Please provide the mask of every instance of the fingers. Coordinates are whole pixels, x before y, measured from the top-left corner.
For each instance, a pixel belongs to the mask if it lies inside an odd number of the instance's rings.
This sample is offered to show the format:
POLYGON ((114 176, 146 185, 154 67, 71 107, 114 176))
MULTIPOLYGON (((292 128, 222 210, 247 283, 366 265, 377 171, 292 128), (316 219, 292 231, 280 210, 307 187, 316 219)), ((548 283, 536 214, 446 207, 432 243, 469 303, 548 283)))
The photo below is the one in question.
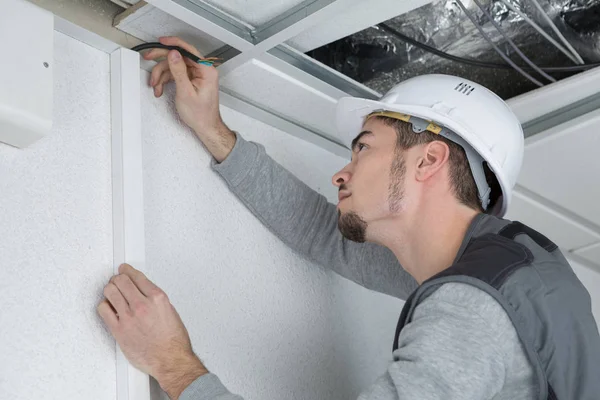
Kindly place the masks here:
POLYGON ((166 49, 155 48, 145 52, 142 57, 147 60, 155 60, 161 58, 165 58, 170 50, 166 49))
POLYGON ((115 313, 109 302, 105 299, 98 305, 97 310, 98 313, 101 317, 110 330, 113 331, 118 325, 118 318, 115 313))
POLYGON ((131 309, 135 309, 136 304, 146 300, 145 296, 141 292, 128 275, 124 274, 119 275, 115 276, 110 280, 119 290, 129 305, 131 309))
POLYGON ((104 291, 104 295, 109 302, 116 311, 119 316, 125 315, 129 313, 129 306, 123 295, 114 283, 110 283, 105 286, 104 291))
MULTIPOLYGON (((150 81, 150 85, 154 88, 154 93, 155 97, 160 97, 164 92, 164 86, 172 80, 173 80, 173 76, 169 68, 167 60, 162 61, 153 68, 150 81)), ((187 72, 193 84, 194 79, 199 79, 210 82, 218 81, 218 72, 216 68, 198 64, 186 58, 184 58, 186 65, 190 67, 187 72)))
POLYGON ((148 279, 142 272, 134 268, 128 264, 122 264, 119 268, 120 273, 128 276, 133 282, 137 287, 141 293, 148 297, 155 295, 158 293, 162 292, 162 290, 148 279))
POLYGON ((155 96, 158 97, 162 96, 164 89, 164 85, 171 81, 173 78, 172 74, 171 74, 170 70, 165 72, 164 72, 159 79, 155 86, 154 91, 155 96))
POLYGON ((195 90, 189 78, 187 71, 187 66, 179 52, 175 50, 169 51, 168 58, 169 68, 176 84, 176 88, 178 92, 191 92, 195 90))
POLYGON ((159 42, 165 45, 174 46, 178 46, 182 48, 199 57, 203 57, 199 51, 195 47, 178 37, 172 36, 164 37, 159 38, 159 42))
MULTIPOLYGON (((153 60, 155 61, 162 58, 166 58, 169 52, 169 49, 153 49, 143 54, 143 58, 147 60, 153 60)), ((190 67, 197 69, 199 66, 199 64, 192 60, 184 56, 185 63, 190 67)), ((163 62, 167 63, 166 59, 157 63, 163 62)))
POLYGON ((156 97, 160 97, 163 93, 164 85, 168 83, 173 78, 171 72, 169 68, 168 61, 165 60, 156 65, 153 69, 151 74, 150 83, 151 86, 154 87, 154 93, 156 97))
POLYGON ((156 85, 159 81, 162 75, 167 71, 170 73, 169 65, 167 61, 165 60, 166 61, 162 61, 155 66, 153 68, 151 74, 150 81, 150 85, 152 86, 156 86, 156 85))

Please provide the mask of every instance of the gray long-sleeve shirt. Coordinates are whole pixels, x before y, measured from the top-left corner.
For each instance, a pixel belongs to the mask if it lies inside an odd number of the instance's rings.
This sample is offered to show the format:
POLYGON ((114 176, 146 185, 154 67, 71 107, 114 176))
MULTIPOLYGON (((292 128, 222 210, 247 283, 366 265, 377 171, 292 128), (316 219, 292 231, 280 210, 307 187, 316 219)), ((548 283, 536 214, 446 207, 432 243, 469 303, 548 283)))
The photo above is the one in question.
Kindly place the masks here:
MULTIPOLYGON (((502 307, 488 294, 472 286, 458 283, 447 283, 417 306, 412 321, 401 331, 398 350, 394 353, 396 361, 391 364, 386 373, 360 395, 359 400, 430 399, 493 400, 508 400, 533 399, 536 387, 532 370, 512 324, 502 307)), ((417 283, 400 265, 389 249, 373 244, 360 244, 345 240, 337 229, 337 208, 269 157, 261 145, 245 141, 238 133, 235 148, 221 164, 213 163, 213 167, 226 181, 231 189, 256 217, 287 245, 303 256, 367 288, 404 299, 417 287, 417 283)), ((180 396, 180 400, 241 400, 242 398, 229 392, 214 373, 196 379, 180 396)))

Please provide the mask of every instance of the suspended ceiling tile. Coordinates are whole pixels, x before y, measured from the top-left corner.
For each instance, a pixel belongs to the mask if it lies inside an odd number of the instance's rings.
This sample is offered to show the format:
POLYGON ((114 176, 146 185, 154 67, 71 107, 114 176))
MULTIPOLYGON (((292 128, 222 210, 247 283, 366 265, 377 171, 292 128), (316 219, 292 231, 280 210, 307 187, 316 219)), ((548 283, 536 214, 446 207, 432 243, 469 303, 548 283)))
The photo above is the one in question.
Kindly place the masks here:
POLYGON ((600 265, 600 241, 598 243, 576 251, 574 251, 575 254, 588 260, 595 264, 600 265))
POLYGON ((512 220, 518 220, 538 231, 546 236, 560 247, 566 249, 570 249, 579 248, 594 243, 600 239, 600 234, 596 234, 574 222, 542 204, 519 192, 515 191, 506 218, 512 220))
POLYGON ((399 15, 406 13, 431 2, 432 0, 374 0, 370 1, 363 1, 347 9, 344 13, 340 13, 334 18, 317 25, 288 41, 289 45, 303 52, 307 52, 375 25, 399 15))
POLYGON ((289 120, 316 132, 330 139, 335 140, 334 136, 335 130, 334 117, 337 100, 344 95, 341 91, 336 98, 324 93, 284 73, 261 61, 254 59, 225 76, 221 81, 221 87, 232 92, 237 96, 269 110, 289 120))
MULTIPOLYGON (((206 0, 205 2, 234 17, 241 21, 256 27, 263 25, 294 7, 304 2, 305 0, 215 0, 206 0)), ((201 0, 189 0, 196 3, 201 3, 201 0)))
POLYGON ((146 42, 158 41, 159 36, 178 36, 197 47, 202 54, 206 55, 220 48, 226 44, 164 12, 151 5, 142 2, 123 13, 115 21, 115 26, 119 29, 146 42))
POLYGON ((529 138, 526 142, 525 154, 521 174, 518 180, 519 184, 600 227, 600 210, 597 206, 600 202, 600 184, 598 184, 598 173, 600 169, 600 157, 598 157, 598 148, 600 148, 600 109, 529 138))

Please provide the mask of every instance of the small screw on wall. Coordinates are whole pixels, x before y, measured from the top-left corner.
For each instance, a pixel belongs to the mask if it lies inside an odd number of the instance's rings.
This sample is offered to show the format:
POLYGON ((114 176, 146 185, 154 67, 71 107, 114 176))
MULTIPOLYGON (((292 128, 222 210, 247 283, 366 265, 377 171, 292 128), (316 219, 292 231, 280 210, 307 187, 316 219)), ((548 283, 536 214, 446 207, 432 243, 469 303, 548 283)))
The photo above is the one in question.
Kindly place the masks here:
POLYGON ((43 65, 46 69, 47 68, 49 67, 49 64, 46 62, 44 62, 43 65))

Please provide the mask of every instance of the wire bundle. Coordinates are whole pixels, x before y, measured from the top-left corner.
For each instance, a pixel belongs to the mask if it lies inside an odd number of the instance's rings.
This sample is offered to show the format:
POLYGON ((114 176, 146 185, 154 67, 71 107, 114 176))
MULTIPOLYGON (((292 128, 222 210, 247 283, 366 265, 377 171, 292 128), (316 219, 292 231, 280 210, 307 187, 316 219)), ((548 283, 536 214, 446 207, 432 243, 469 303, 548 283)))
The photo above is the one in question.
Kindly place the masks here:
POLYGON ((150 42, 148 43, 144 43, 134 47, 131 50, 138 52, 149 49, 157 48, 171 50, 176 50, 186 57, 197 63, 209 66, 216 66, 220 65, 221 59, 213 57, 207 58, 203 58, 199 57, 188 51, 178 46, 165 45, 159 42, 150 42))
POLYGON ((497 46, 476 21, 474 17, 467 9, 461 0, 455 0, 460 8, 474 25, 483 37, 506 62, 506 64, 492 63, 452 55, 418 41, 403 34, 385 23, 381 23, 377 27, 404 41, 440 57, 465 64, 479 67, 501 69, 514 69, 538 86, 545 86, 542 82, 532 76, 529 72, 536 72, 551 82, 557 81, 547 72, 576 72, 586 70, 600 66, 600 63, 585 64, 581 57, 559 31, 536 0, 531 0, 541 12, 561 41, 565 44, 566 48, 561 45, 546 33, 542 28, 511 4, 509 0, 500 0, 505 4, 552 44, 578 65, 567 67, 539 67, 526 56, 522 52, 508 36, 501 27, 478 0, 473 0, 498 31, 527 65, 519 66, 513 61, 497 46))

